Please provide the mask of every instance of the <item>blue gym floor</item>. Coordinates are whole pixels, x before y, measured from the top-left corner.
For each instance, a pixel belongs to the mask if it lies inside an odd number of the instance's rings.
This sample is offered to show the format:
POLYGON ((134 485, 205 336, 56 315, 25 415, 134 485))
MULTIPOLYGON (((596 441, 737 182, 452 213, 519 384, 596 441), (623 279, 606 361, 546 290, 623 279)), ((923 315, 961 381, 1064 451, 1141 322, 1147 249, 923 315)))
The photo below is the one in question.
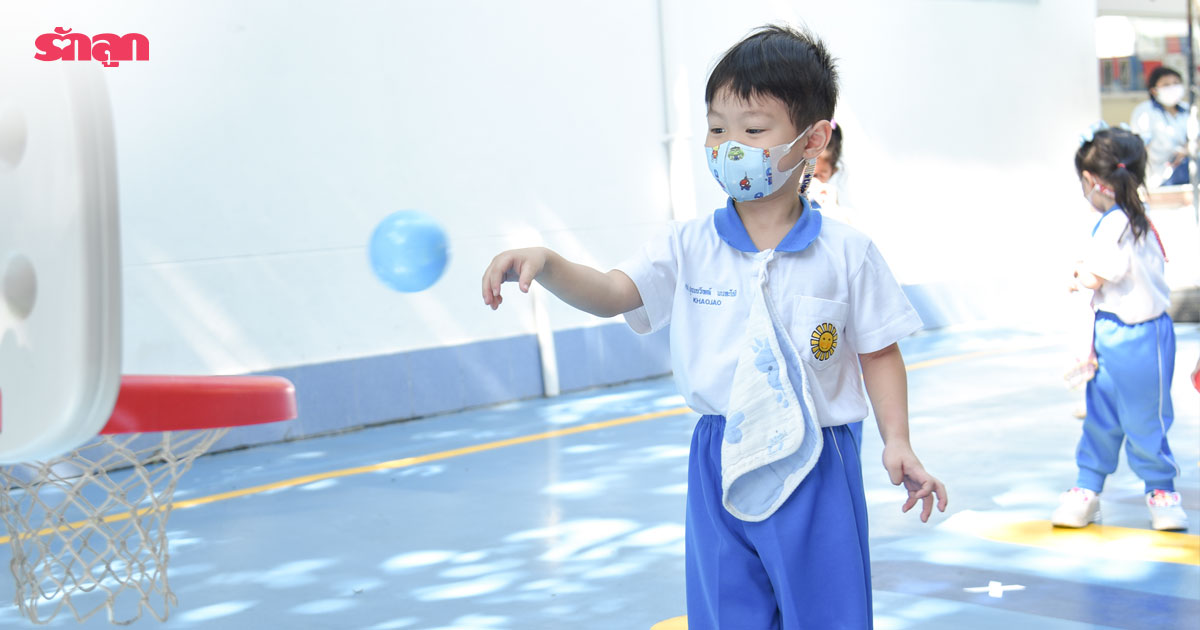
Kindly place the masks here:
MULTIPOLYGON (((683 530, 687 451, 695 415, 684 408, 668 378, 540 400, 534 400, 367 429, 357 432, 202 457, 180 483, 177 500, 203 500, 199 505, 175 510, 170 517, 170 583, 180 602, 165 624, 146 616, 132 628, 605 630, 681 628, 684 611, 683 530)), ((879 462, 880 440, 870 425, 864 444, 874 572, 876 628, 937 630, 1135 628, 1195 628, 1200 614, 1200 398, 1188 377, 1200 351, 1200 326, 1180 324, 1174 392, 1176 422, 1169 436, 1183 473, 1178 483, 1193 526, 1186 534, 1151 532, 1139 482, 1123 463, 1103 494, 1105 524, 1077 531, 1052 530, 1047 521, 1059 493, 1074 482, 1073 453, 1081 422, 1071 415, 1083 396, 1062 386, 1067 354, 1059 338, 1006 330, 965 330, 919 335, 902 343, 908 365, 913 442, 925 465, 949 487, 950 509, 925 524, 899 510, 905 494, 889 484, 879 462)), ((0 627, 33 628, 12 605, 0 609, 0 627)), ((110 628, 102 612, 81 627, 110 628)), ((66 612, 51 627, 81 626, 66 612)), ((11 574, 2 572, 0 593, 12 593, 11 574)))

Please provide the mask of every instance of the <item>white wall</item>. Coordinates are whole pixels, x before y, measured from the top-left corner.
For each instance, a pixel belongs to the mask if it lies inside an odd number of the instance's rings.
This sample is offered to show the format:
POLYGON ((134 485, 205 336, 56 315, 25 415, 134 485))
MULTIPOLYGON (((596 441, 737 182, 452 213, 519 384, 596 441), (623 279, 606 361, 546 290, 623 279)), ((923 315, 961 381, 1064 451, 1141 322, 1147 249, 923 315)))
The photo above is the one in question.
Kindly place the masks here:
MULTIPOLYGON (((126 372, 237 372, 457 343, 532 332, 532 317, 517 299, 496 314, 483 307, 478 279, 493 254, 539 231, 547 243, 593 264, 614 264, 668 214, 657 18, 653 5, 643 2, 244 2, 224 1, 201 3, 74 3, 55 9, 8 1, 4 9, 20 11, 24 27, 6 26, 4 36, 32 39, 60 24, 81 32, 141 32, 151 39, 152 60, 108 69, 119 153, 125 268, 126 372), (387 290, 370 275, 364 247, 375 223, 393 210, 420 208, 441 220, 450 238, 453 260, 439 283, 424 293, 409 296, 387 290)), ((578 325, 586 316, 558 316, 559 326, 578 325)))
MULTIPOLYGON (((1099 115, 1092 37, 1093 2, 926 0, 847 3, 707 0, 368 2, 67 2, 50 5, 1 0, 0 37, 32 39, 60 24, 84 32, 140 32, 151 38, 152 60, 108 69, 118 139, 125 265, 126 372, 241 372, 531 333, 534 324, 524 295, 493 314, 480 303, 479 276, 493 254, 506 247, 542 242, 579 261, 607 268, 631 254, 662 220, 709 212, 724 201, 699 161, 704 125, 703 89, 707 71, 722 52, 755 25, 774 20, 805 21, 824 38, 840 61, 843 97, 837 115, 847 133, 845 153, 863 222, 904 282, 967 284, 978 292, 959 299, 1000 316, 1021 317, 1030 295, 1057 291, 1063 283, 1046 271, 1072 257, 1063 247, 1083 210, 1071 163, 1078 132, 1099 115), (377 220, 405 207, 428 211, 445 225, 452 247, 452 262, 438 285, 416 296, 393 293, 374 280, 366 263, 365 243, 377 220)), ((550 318, 559 329, 601 322, 551 301, 550 318)))

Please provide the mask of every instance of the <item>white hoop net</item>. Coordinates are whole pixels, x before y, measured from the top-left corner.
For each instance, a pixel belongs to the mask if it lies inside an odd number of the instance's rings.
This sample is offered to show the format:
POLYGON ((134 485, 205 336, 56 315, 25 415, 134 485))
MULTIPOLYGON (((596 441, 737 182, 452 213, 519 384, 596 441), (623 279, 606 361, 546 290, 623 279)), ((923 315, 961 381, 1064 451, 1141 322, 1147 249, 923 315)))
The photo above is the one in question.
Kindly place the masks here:
POLYGON ((177 481, 196 457, 209 449, 228 429, 103 436, 73 452, 53 460, 25 465, 0 467, 0 514, 10 534, 11 566, 17 590, 15 603, 32 622, 45 625, 67 608, 81 622, 105 609, 112 624, 125 625, 135 622, 146 611, 164 622, 176 600, 167 582, 168 545, 166 525, 177 481))

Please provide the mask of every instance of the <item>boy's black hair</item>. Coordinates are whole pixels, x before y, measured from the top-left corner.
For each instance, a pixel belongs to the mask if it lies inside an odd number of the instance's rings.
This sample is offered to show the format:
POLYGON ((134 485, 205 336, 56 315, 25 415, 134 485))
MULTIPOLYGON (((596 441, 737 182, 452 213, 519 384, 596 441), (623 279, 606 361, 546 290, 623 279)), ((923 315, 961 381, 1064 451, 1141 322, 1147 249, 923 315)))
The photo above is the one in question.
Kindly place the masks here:
MULTIPOLYGON (((1152 71, 1147 79, 1147 91, 1153 88, 1157 85, 1158 81, 1167 76, 1173 76, 1182 80, 1180 73, 1166 66, 1162 66, 1160 65, 1152 71)), ((1149 98, 1154 99, 1154 95, 1151 93, 1149 98)))
POLYGON ((1095 131, 1092 140, 1084 143, 1075 154, 1075 167, 1079 176, 1086 170, 1112 187, 1118 203, 1127 216, 1135 240, 1141 237, 1150 229, 1144 206, 1138 195, 1138 190, 1143 184, 1147 156, 1143 139, 1131 132, 1116 127, 1095 131))
POLYGON ((759 28, 728 50, 710 73, 705 92, 705 103, 710 106, 718 91, 727 87, 740 98, 768 96, 777 98, 785 104, 793 123, 798 131, 815 122, 832 118, 836 104, 838 91, 835 61, 821 41, 809 31, 781 25, 768 25, 759 28))
POLYGON ((827 145, 825 149, 831 153, 831 163, 836 169, 842 153, 843 137, 842 126, 839 124, 834 127, 827 145))

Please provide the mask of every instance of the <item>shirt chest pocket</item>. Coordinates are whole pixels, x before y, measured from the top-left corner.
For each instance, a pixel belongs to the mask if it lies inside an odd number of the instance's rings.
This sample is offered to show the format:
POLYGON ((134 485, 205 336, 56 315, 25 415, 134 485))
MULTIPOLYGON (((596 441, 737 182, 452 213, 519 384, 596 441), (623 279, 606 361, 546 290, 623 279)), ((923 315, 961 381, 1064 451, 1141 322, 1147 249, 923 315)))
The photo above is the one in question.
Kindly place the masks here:
POLYGON ((822 370, 840 362, 848 351, 843 338, 843 330, 849 311, 849 305, 845 303, 813 297, 802 296, 797 298, 792 309, 792 322, 790 327, 793 342, 805 361, 816 370, 822 370))

